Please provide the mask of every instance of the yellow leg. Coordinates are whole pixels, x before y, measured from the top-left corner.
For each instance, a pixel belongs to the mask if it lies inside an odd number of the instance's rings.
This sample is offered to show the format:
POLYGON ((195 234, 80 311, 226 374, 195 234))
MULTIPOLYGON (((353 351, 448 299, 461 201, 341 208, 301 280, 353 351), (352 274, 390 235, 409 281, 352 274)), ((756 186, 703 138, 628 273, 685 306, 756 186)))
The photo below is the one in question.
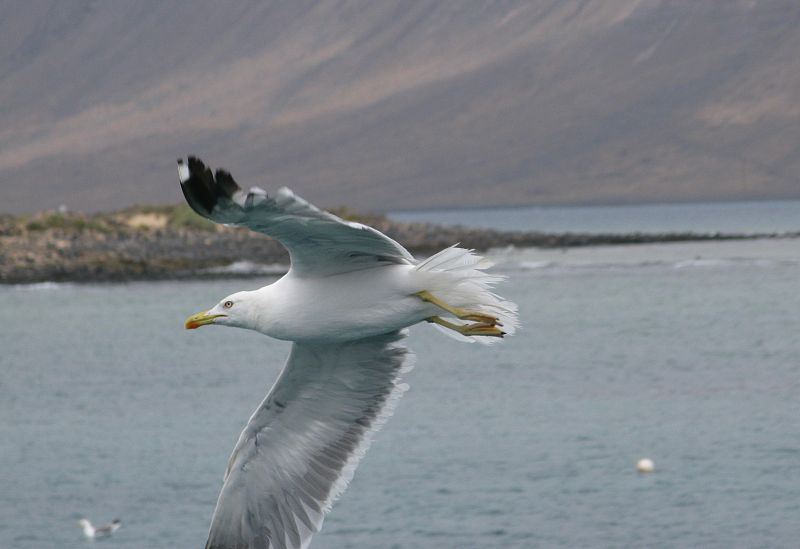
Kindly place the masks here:
POLYGON ((471 320, 483 324, 493 326, 497 325, 502 326, 497 317, 485 313, 468 310, 452 306, 437 298, 427 291, 422 291, 415 294, 419 298, 434 305, 452 314, 456 317, 462 320, 471 320))
POLYGON ((429 322, 434 323, 461 334, 465 336, 483 336, 498 337, 502 338, 505 334, 502 330, 495 325, 480 323, 476 323, 464 325, 453 323, 436 316, 425 319, 429 322))

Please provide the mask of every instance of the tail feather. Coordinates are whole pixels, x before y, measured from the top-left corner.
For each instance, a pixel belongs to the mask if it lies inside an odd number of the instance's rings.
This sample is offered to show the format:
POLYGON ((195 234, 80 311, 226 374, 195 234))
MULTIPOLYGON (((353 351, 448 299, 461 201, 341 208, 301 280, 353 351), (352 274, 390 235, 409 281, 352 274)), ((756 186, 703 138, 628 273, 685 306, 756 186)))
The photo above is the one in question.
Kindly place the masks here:
POLYGON ((485 269, 490 267, 494 264, 489 260, 473 253, 475 251, 457 247, 457 244, 447 248, 423 261, 417 267, 418 270, 427 271, 437 270, 454 271, 469 269, 485 269))
MULTIPOLYGON (((419 274, 425 279, 426 289, 441 299, 455 306, 487 313, 496 316, 503 325, 502 329, 509 335, 513 334, 518 326, 517 304, 504 299, 491 291, 493 286, 507 277, 500 275, 489 274, 483 271, 492 266, 492 262, 468 249, 460 248, 456 245, 445 249, 418 264, 416 268, 419 274)), ((450 330, 442 329, 449 335, 457 339, 490 344, 496 342, 499 338, 487 337, 463 336, 450 330)), ((447 312, 441 316, 448 317, 447 312)))

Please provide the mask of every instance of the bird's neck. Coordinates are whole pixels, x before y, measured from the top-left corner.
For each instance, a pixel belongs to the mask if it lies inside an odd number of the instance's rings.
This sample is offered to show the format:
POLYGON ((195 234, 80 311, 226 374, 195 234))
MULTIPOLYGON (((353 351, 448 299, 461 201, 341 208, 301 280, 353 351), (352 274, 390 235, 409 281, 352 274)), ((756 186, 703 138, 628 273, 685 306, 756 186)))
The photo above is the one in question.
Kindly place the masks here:
POLYGON ((265 335, 272 336, 273 327, 275 323, 276 317, 275 305, 280 302, 279 295, 280 290, 275 287, 276 283, 272 284, 253 291, 253 297, 257 305, 253 307, 251 320, 252 325, 248 327, 265 335))

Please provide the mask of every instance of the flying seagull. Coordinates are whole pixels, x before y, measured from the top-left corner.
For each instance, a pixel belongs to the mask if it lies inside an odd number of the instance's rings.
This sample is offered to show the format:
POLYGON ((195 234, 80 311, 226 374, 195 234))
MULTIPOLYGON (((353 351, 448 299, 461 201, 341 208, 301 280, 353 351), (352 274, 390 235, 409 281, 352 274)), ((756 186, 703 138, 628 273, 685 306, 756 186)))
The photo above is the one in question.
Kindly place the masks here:
POLYGON ((489 344, 513 332, 517 325, 516 305, 492 293, 491 286, 503 278, 483 272, 492 264, 469 250, 453 246, 419 262, 403 246, 371 227, 341 219, 312 205, 284 187, 271 196, 257 186, 244 192, 226 170, 211 171, 201 160, 190 156, 187 162, 178 159, 178 172, 183 194, 194 211, 217 223, 245 227, 277 239, 289 250, 291 270, 279 280, 258 290, 237 292, 220 300, 216 305, 187 319, 185 326, 188 330, 211 324, 252 329, 271 337, 294 342, 287 362, 271 390, 252 415, 230 456, 205 549, 306 548, 337 496, 346 488, 372 434, 387 417, 406 386, 398 378, 408 366, 409 353, 402 343, 405 328, 426 320, 455 338, 489 344))
POLYGON ((94 527, 88 519, 83 518, 78 521, 79 525, 82 527, 85 537, 92 539, 109 536, 121 527, 121 519, 115 519, 110 523, 102 526, 94 527))

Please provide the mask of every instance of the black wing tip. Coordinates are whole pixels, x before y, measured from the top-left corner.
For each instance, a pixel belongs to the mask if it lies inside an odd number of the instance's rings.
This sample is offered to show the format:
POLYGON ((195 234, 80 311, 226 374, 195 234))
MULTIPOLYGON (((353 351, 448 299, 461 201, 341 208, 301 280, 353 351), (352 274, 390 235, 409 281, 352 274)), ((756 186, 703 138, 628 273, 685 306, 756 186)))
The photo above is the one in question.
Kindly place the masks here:
POLYGON ((217 169, 215 173, 215 181, 219 188, 227 197, 231 198, 237 191, 241 190, 239 186, 228 171, 223 169, 217 169))
POLYGON ((189 155, 185 165, 182 158, 178 158, 179 176, 182 190, 187 202, 194 211, 205 217, 209 217, 221 196, 230 199, 240 188, 231 175, 225 170, 218 169, 215 175, 197 156, 189 155))

